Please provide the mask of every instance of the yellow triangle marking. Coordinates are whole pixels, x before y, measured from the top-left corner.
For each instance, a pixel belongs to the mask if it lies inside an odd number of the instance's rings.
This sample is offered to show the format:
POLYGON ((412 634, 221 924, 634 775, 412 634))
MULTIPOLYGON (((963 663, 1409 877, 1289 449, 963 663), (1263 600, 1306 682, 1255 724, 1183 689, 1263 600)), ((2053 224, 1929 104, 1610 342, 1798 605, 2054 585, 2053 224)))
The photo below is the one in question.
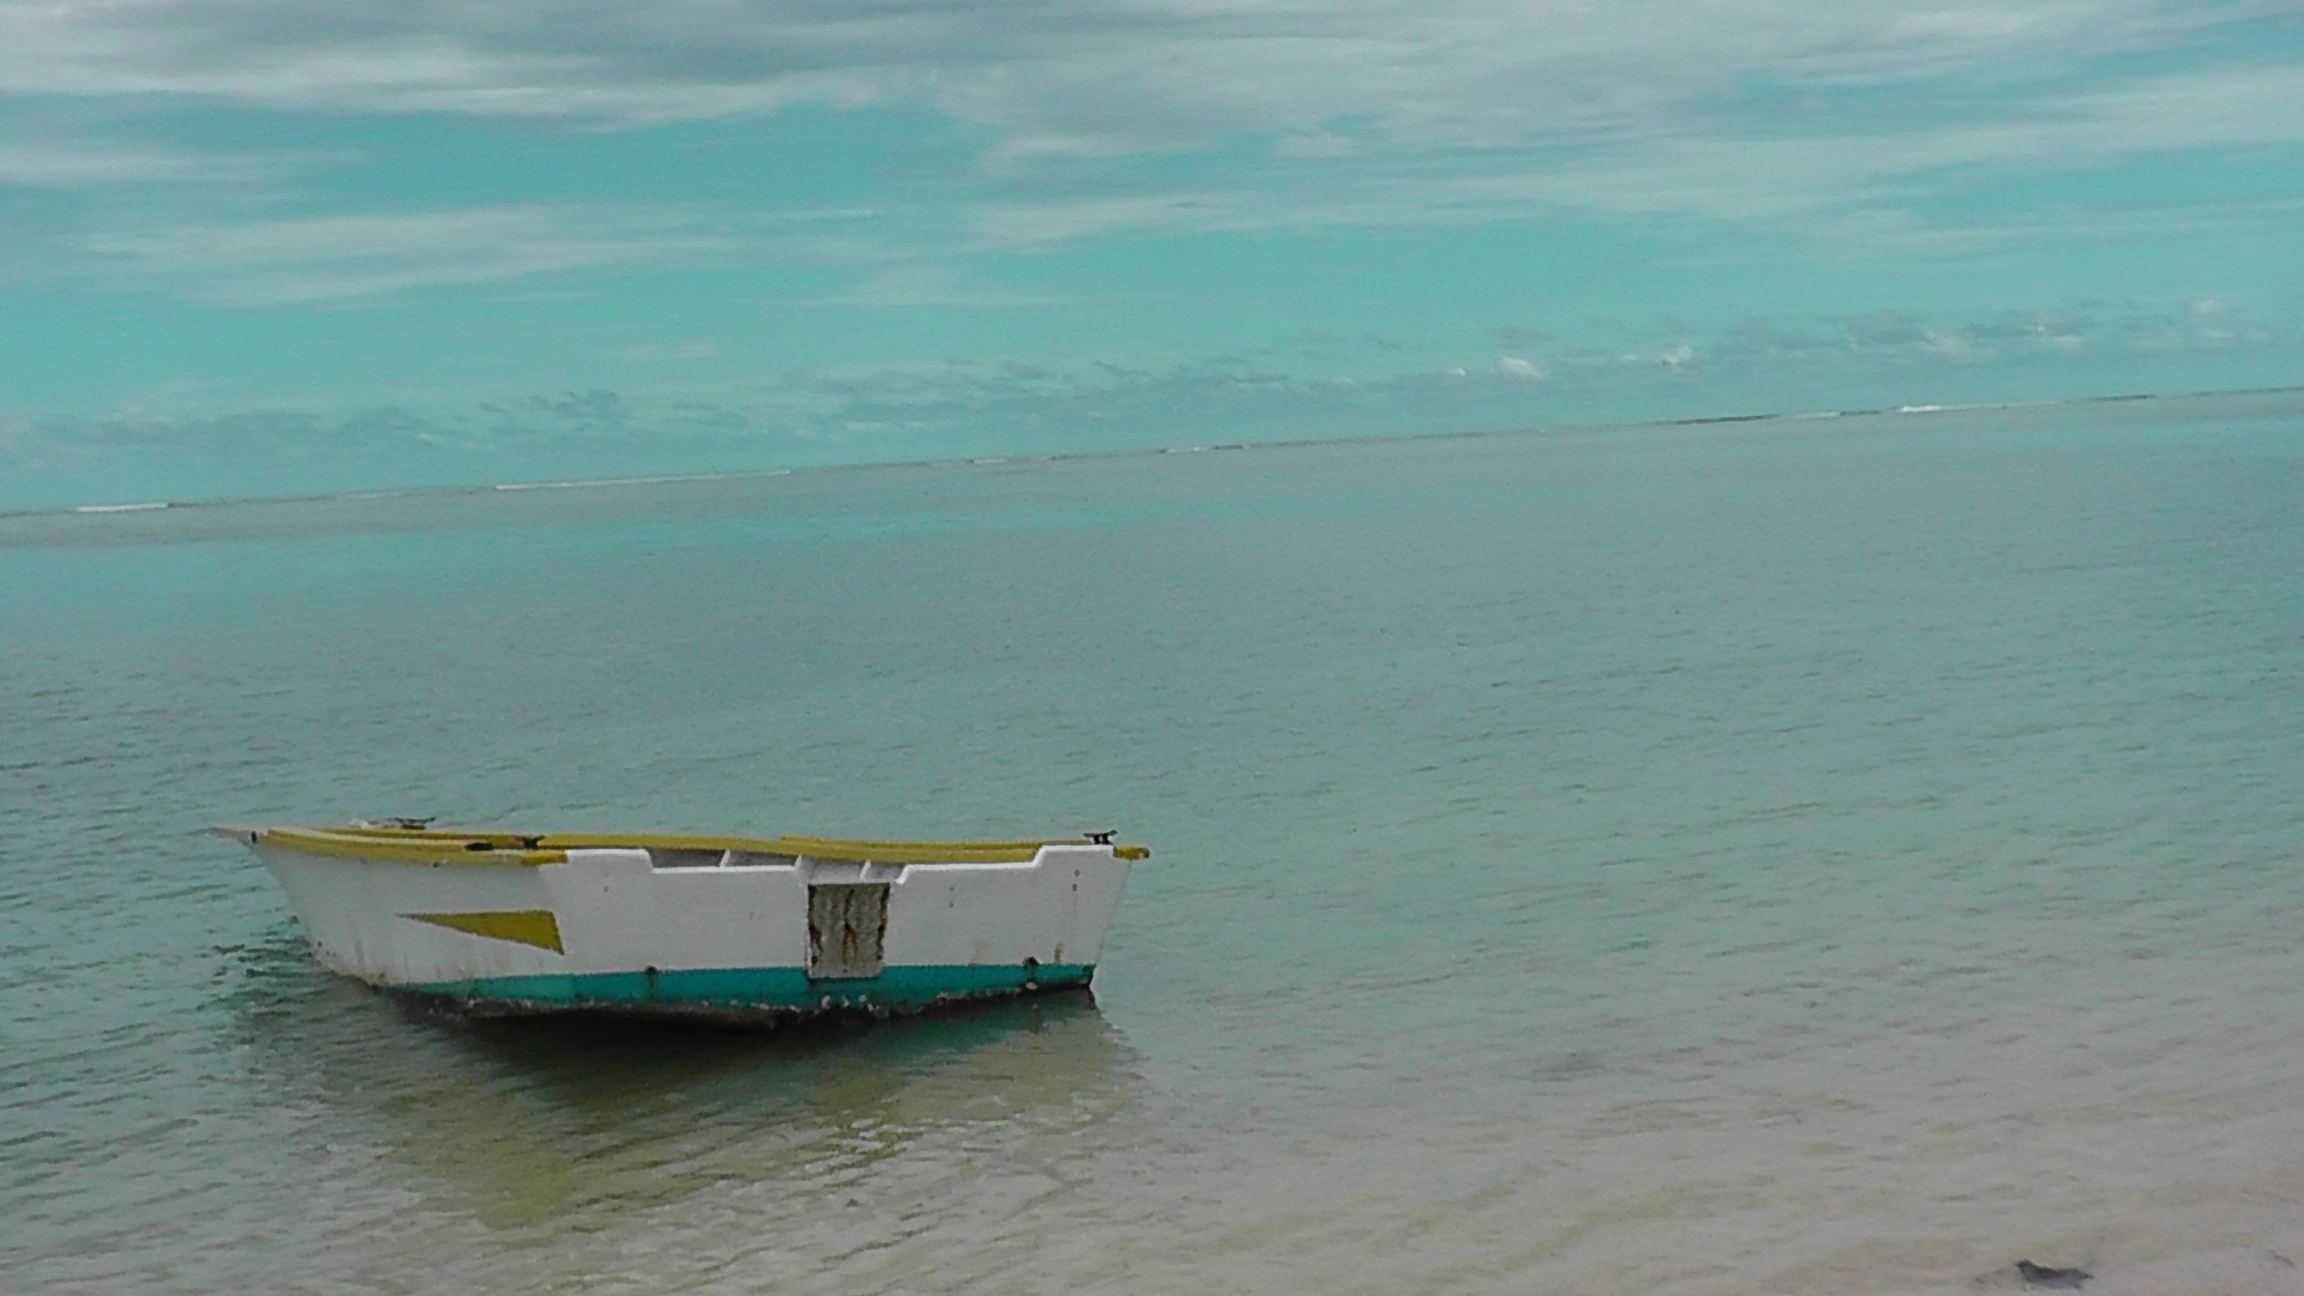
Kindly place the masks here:
POLYGON ((420 922, 488 938, 526 944, 559 953, 565 953, 554 913, 547 910, 446 913, 409 913, 401 916, 420 922))

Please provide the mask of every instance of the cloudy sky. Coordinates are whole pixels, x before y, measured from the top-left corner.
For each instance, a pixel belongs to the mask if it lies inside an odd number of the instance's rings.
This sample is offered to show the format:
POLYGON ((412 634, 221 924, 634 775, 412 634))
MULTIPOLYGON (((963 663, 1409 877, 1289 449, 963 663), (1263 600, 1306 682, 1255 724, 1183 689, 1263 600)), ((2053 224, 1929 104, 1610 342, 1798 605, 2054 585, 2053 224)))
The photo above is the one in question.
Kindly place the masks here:
POLYGON ((582 0, 0 0, 0 504, 717 468, 2304 383, 2304 4, 2165 0, 1281 0, 582 0))

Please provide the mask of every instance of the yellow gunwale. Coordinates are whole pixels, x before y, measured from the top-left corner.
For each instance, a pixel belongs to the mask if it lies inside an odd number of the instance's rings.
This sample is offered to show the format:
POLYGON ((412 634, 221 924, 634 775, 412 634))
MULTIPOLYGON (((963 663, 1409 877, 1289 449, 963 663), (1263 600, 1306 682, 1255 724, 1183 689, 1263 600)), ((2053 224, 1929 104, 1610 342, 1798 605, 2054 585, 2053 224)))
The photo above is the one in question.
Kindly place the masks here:
MULTIPOLYGON (((667 834, 527 834, 348 825, 320 828, 219 829, 219 833, 249 842, 329 857, 434 864, 536 867, 566 862, 568 851, 586 849, 649 849, 719 851, 891 864, 1030 862, 1043 845, 1094 845, 1083 837, 984 842, 912 842, 787 836, 772 838, 667 834)), ((1115 856, 1126 859, 1147 859, 1150 850, 1139 846, 1112 845, 1115 856)))

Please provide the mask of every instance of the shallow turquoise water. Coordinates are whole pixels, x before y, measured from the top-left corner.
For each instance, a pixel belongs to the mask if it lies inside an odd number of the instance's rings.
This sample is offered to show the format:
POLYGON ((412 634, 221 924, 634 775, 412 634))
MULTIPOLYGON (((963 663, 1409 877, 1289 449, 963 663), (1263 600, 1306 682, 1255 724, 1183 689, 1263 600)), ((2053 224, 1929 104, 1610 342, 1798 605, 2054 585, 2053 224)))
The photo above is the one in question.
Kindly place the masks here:
POLYGON ((646 485, 0 519, 0 1270, 0 1287, 62 1291, 1965 1291, 2015 1258, 2092 1267, 2098 1291, 2297 1290, 2304 1232, 2304 401, 2293 395, 815 473, 646 485), (389 814, 478 825, 941 836, 1115 828, 1150 844, 1109 939, 1094 994, 848 1032, 780 1036, 443 1021, 324 975, 254 861, 199 826, 389 814))

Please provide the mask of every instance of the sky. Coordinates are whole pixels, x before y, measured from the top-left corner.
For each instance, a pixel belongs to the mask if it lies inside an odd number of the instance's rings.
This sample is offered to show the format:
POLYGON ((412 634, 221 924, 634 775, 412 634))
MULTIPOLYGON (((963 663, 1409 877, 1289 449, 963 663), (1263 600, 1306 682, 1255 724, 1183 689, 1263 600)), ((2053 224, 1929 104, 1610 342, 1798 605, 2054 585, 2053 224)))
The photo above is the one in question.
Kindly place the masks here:
POLYGON ((2304 3, 2003 0, 1133 0, 584 0, 0 0, 0 508, 1424 432, 2304 384, 2304 3))

